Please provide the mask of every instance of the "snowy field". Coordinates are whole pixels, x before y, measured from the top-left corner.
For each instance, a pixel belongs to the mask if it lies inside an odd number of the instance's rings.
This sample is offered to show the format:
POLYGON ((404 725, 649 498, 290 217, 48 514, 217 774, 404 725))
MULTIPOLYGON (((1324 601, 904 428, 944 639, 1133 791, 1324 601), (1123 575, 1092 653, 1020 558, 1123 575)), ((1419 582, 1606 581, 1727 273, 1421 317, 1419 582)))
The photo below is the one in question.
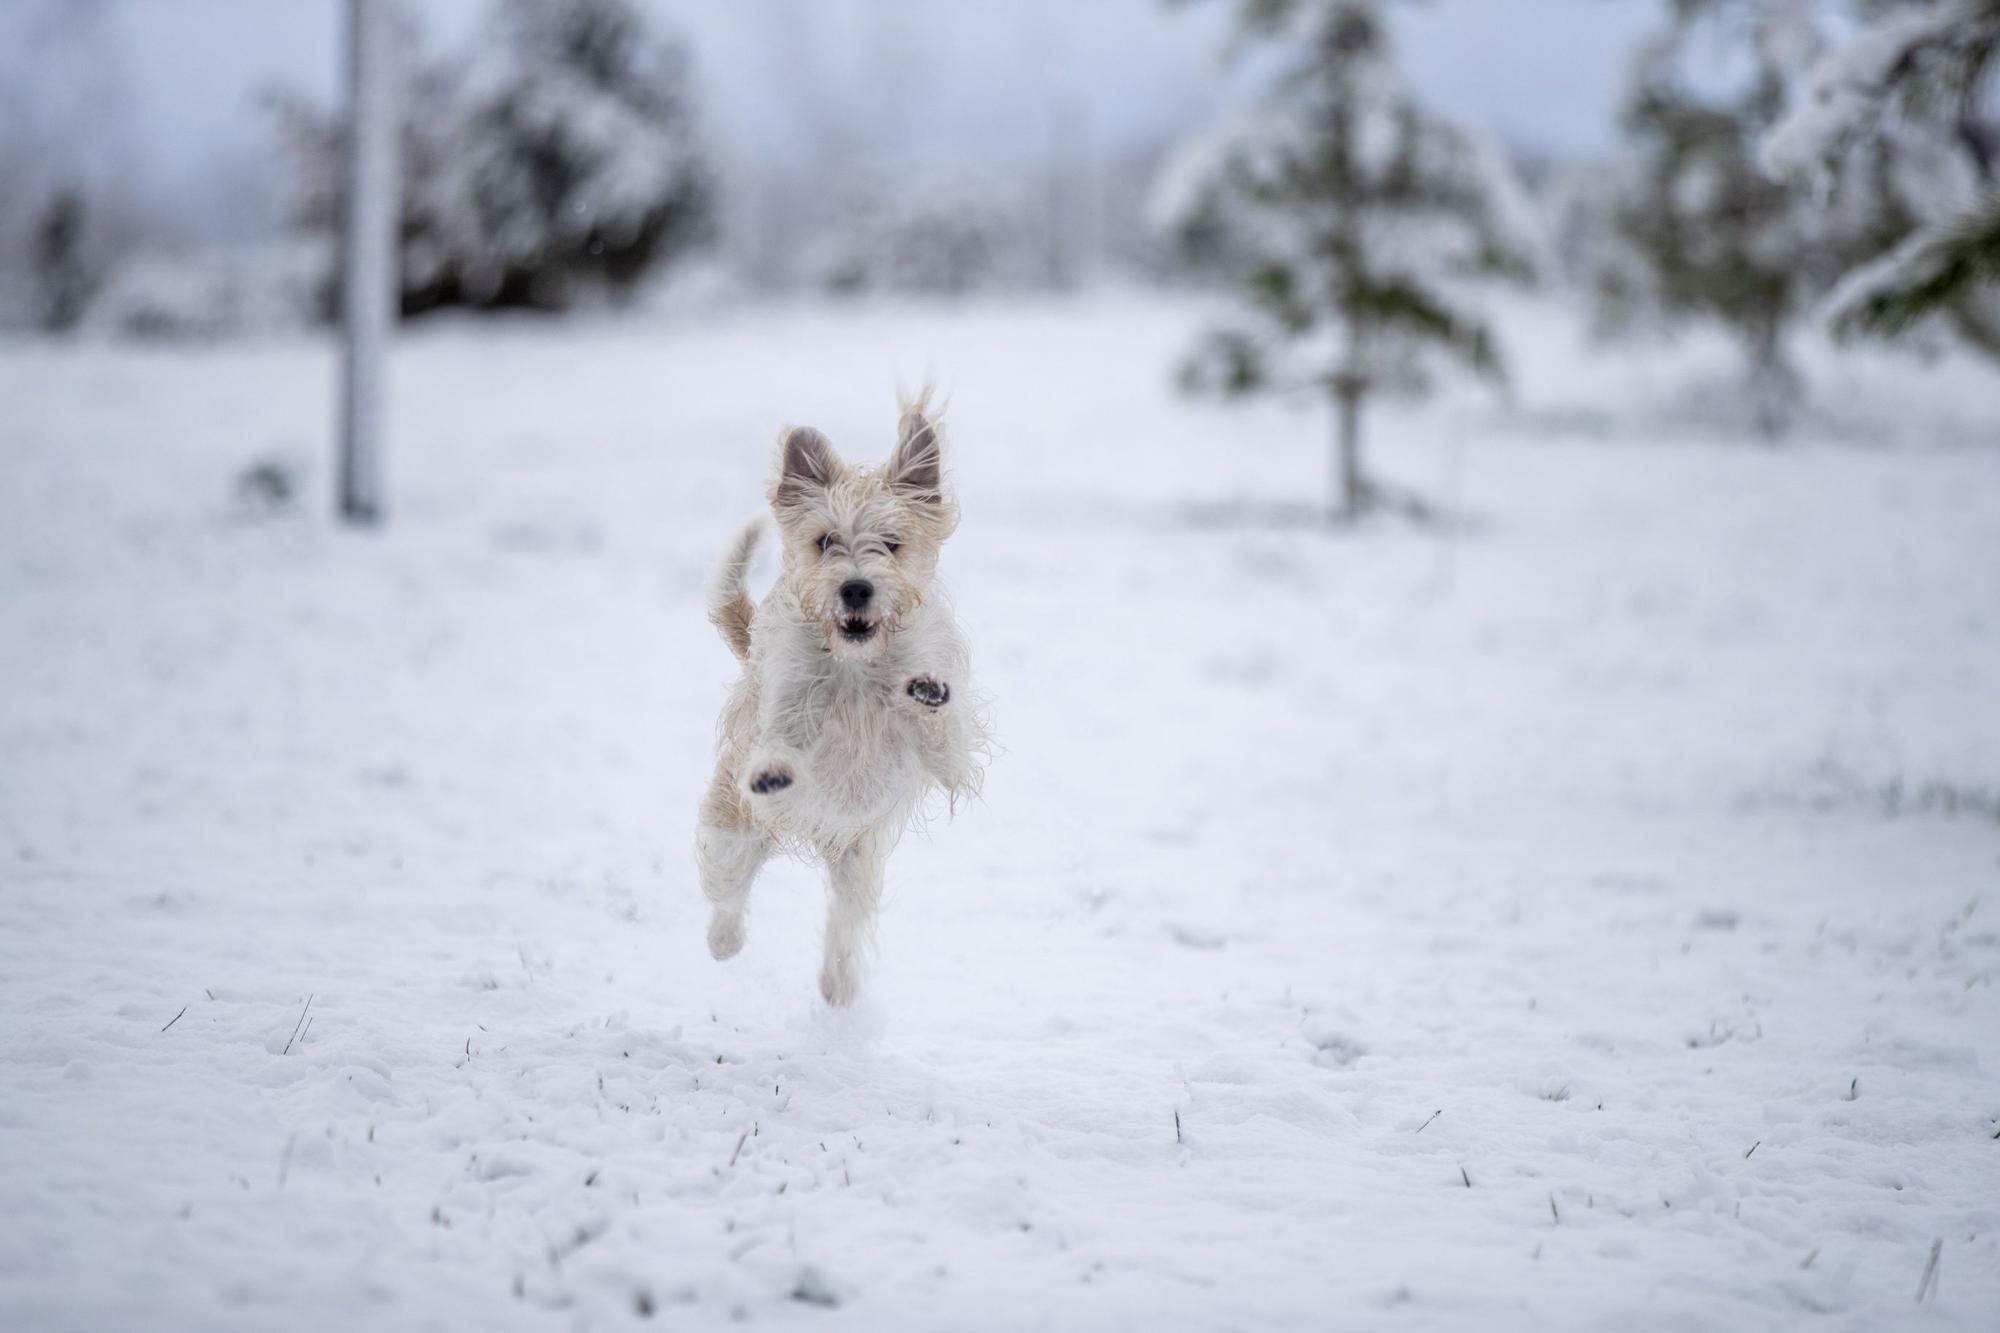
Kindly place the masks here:
POLYGON ((1167 375, 1199 312, 1149 297, 952 310, 793 310, 421 329, 397 354, 391 527, 356 536, 325 521, 332 357, 314 341, 199 349, 0 346, 0 1325, 11 1330, 712 1327, 733 1322, 864 1329, 1967 1329, 2000 1324, 2000 380, 1976 366, 1810 357, 1824 415, 1779 449, 1668 404, 1726 366, 1719 346, 1589 357, 1560 311, 1521 308, 1516 401, 1464 396, 1376 420, 1383 469, 1470 514, 1457 529, 1323 532, 1295 517, 1325 491, 1324 418, 1271 405, 1234 411, 1177 399, 1167 375), (965 519, 944 560, 1001 746, 982 801, 904 841, 861 1005, 834 1016, 817 999, 818 872, 779 864, 759 884, 743 956, 709 960, 689 838, 732 661, 699 609, 706 568, 758 497, 778 423, 817 423, 853 458, 887 452, 896 383, 946 386, 965 519), (266 455, 309 469, 295 513, 249 514, 235 479, 266 455))

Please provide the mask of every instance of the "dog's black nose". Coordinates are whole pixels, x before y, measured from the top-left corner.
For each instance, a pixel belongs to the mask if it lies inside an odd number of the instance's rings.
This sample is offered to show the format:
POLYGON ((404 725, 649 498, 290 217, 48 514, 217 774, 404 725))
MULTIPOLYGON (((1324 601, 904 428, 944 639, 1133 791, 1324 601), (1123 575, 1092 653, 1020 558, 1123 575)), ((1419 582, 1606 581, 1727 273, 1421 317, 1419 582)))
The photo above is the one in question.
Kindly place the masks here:
POLYGON ((862 579, 850 579, 841 584, 839 592, 842 603, 849 609, 858 610, 867 605, 872 596, 873 588, 872 583, 862 579))

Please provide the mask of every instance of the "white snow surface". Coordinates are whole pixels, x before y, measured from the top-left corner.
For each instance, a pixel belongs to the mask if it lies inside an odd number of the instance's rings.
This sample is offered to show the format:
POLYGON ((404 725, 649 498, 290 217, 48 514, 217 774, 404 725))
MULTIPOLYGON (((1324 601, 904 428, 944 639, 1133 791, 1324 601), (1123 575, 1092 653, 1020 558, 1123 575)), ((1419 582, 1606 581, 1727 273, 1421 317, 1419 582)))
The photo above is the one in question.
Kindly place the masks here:
POLYGON ((1298 516, 1324 494, 1326 422, 1317 412, 1194 405, 1172 394, 1169 367, 1208 312, 1163 297, 950 308, 820 307, 420 328, 395 353, 388 528, 352 534, 325 519, 332 352, 311 339, 195 349, 0 343, 0 1327, 11 1329, 551 1329, 757 1325, 870 1329, 1994 1329, 2000 1315, 2000 398, 1987 371, 1953 362, 1815 361, 1821 421, 1775 449, 1668 405, 1721 363, 1722 343, 1587 356, 1568 314, 1524 303, 1508 317, 1520 380, 1512 408, 1473 395, 1369 418, 1380 467, 1475 516, 1463 529, 1325 531, 1298 516), (733 662, 700 610, 705 570, 758 499, 777 425, 817 423, 853 458, 887 452, 895 387, 945 386, 965 522, 943 561, 1002 747, 980 801, 904 840, 860 1007, 834 1015, 817 1000, 818 872, 775 864, 757 888, 745 954, 709 960, 689 836, 733 662), (238 473, 267 455, 308 465, 301 509, 257 518, 230 500, 238 473))

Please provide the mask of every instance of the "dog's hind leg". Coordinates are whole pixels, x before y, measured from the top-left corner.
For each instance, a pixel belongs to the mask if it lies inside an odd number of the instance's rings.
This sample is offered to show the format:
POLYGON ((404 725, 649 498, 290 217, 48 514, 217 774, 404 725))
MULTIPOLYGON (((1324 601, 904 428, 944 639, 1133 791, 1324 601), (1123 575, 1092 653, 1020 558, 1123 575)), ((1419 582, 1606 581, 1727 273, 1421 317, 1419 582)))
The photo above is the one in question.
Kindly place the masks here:
POLYGON ((706 933, 711 954, 718 960, 728 959, 740 951, 745 939, 744 911, 755 876, 769 854, 769 844, 760 835, 717 828, 705 824, 697 828, 697 852, 703 889, 712 906, 706 933))
POLYGON ((840 1006, 851 1002, 858 988, 861 963, 882 893, 887 840, 872 833, 827 858, 829 870, 829 915, 826 929, 824 963, 820 981, 821 994, 830 1005, 840 1006))
POLYGON ((720 961, 739 953, 745 940, 744 911, 754 878, 771 851, 769 840, 754 826, 741 806, 733 775, 726 764, 719 765, 699 812, 696 834, 697 863, 703 890, 712 907, 706 935, 712 956, 720 961))

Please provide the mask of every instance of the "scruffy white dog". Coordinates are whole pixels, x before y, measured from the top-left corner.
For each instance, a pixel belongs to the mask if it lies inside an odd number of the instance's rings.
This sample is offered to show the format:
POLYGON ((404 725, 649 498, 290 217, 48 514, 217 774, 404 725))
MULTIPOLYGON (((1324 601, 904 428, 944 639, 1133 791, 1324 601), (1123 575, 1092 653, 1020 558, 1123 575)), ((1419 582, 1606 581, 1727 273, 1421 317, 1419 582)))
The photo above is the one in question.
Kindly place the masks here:
POLYGON ((710 585, 710 618, 746 668, 721 715, 718 765, 698 813, 696 844, 702 886, 712 906, 707 936, 713 957, 727 960, 744 946, 744 910, 756 872, 775 849, 818 859, 828 868, 830 905, 820 989, 829 1004, 844 1005, 856 994, 860 959, 881 895, 885 859, 929 793, 940 789, 951 802, 977 789, 986 745, 969 688, 967 650, 934 574, 940 546, 957 524, 957 508, 944 483, 941 437, 935 417, 922 397, 902 412, 895 449, 883 467, 851 467, 840 460, 824 435, 808 427, 782 432, 777 475, 768 495, 784 543, 781 577, 761 605, 753 606, 745 588, 745 572, 764 525, 754 522, 730 549, 710 585))

